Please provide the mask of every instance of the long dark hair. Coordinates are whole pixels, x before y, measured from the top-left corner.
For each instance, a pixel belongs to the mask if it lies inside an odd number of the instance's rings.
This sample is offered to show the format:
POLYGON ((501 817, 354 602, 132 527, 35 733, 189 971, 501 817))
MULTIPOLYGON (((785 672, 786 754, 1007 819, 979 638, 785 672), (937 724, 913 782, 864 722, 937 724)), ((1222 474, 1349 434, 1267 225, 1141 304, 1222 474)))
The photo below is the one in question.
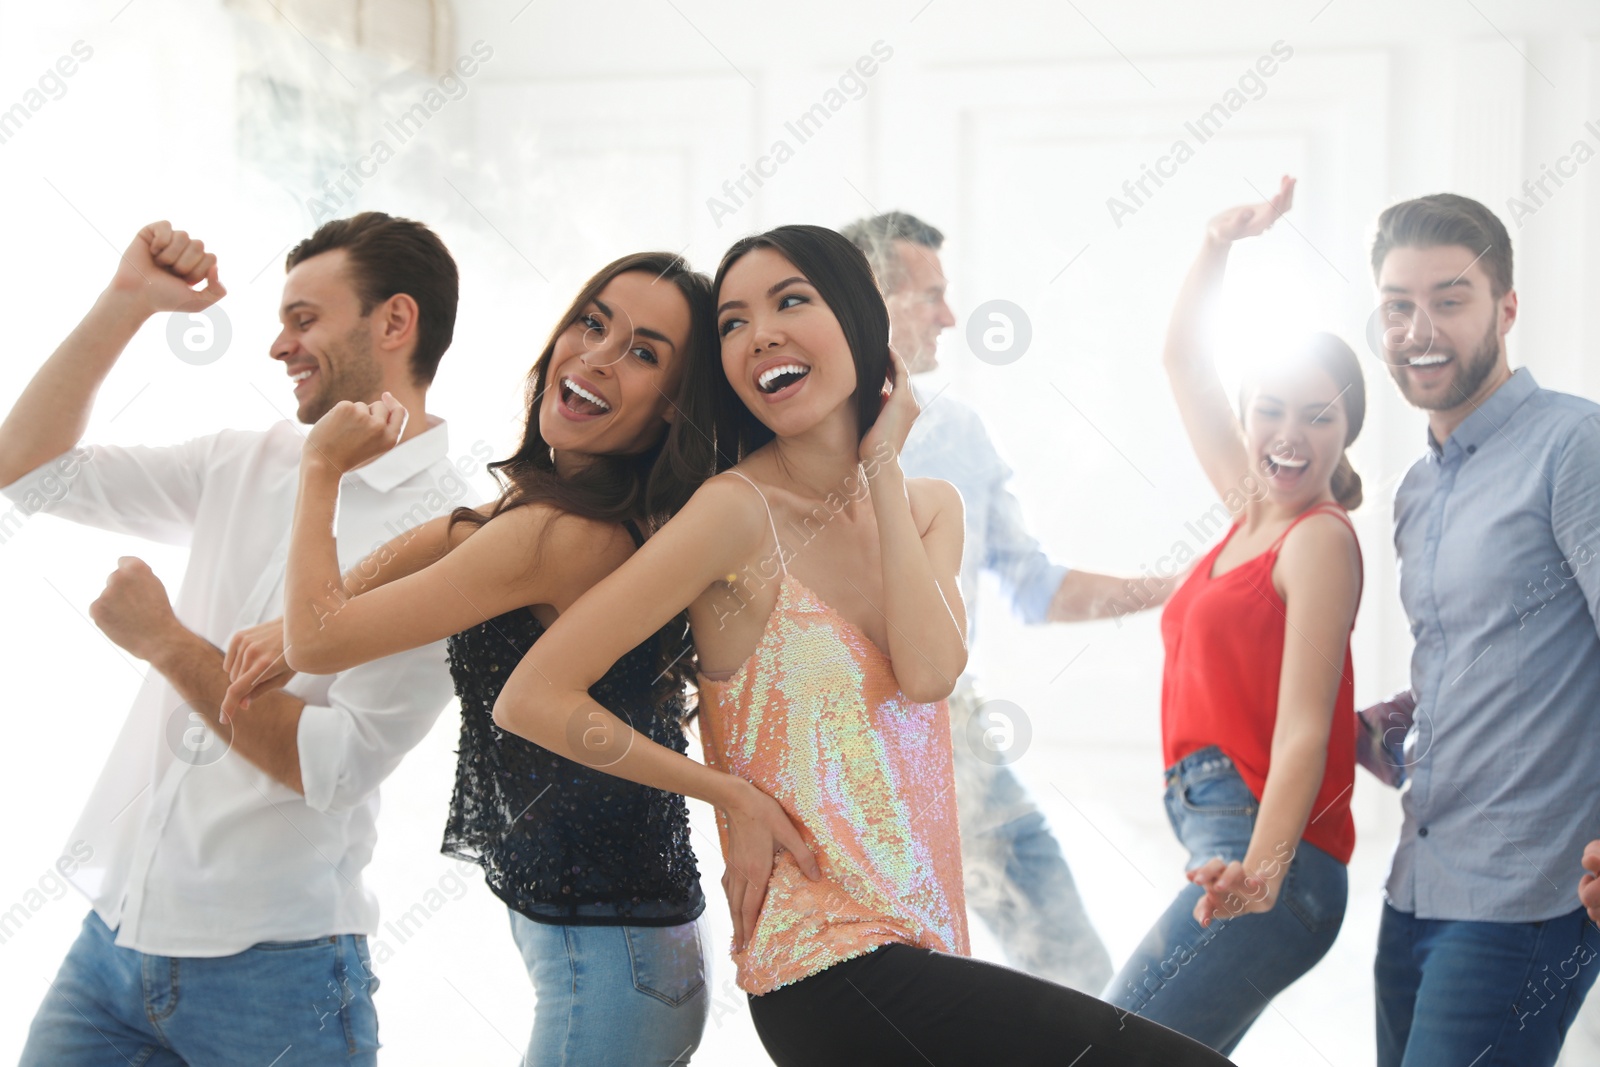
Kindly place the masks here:
POLYGON ((530 371, 526 387, 526 425, 521 443, 512 456, 487 464, 502 490, 486 516, 466 506, 454 510, 450 521, 480 524, 515 507, 542 503, 565 513, 612 523, 632 522, 650 525, 651 514, 647 501, 651 473, 663 451, 665 438, 639 453, 598 455, 566 478, 556 473, 553 450, 540 431, 539 412, 548 383, 551 358, 557 340, 614 278, 630 271, 647 272, 677 287, 690 306, 690 336, 685 357, 688 370, 705 362, 715 346, 711 283, 704 274, 693 271, 685 260, 673 253, 647 252, 625 256, 605 266, 586 282, 557 324, 530 371))
MULTIPOLYGON (((882 388, 889 374, 889 316, 866 257, 852 242, 833 230, 813 225, 786 225, 738 240, 724 255, 711 286, 713 303, 719 298, 728 271, 740 258, 757 248, 770 248, 785 257, 803 274, 838 320, 855 364, 858 435, 864 437, 882 409, 882 388)), ((731 467, 775 436, 742 402, 723 372, 718 341, 710 349, 697 351, 686 367, 677 403, 679 415, 670 428, 650 491, 652 512, 664 515, 674 514, 706 479, 731 467)))
MULTIPOLYGON (((616 276, 632 271, 646 272, 677 287, 690 306, 689 346, 682 356, 691 367, 715 357, 715 332, 710 280, 674 253, 648 252, 625 256, 608 264, 587 281, 558 322, 531 369, 526 386, 526 423, 522 441, 513 456, 487 464, 502 490, 486 516, 469 507, 455 508, 449 521, 481 525, 514 508, 542 503, 570 515, 631 526, 638 537, 647 536, 656 521, 647 504, 651 474, 663 450, 665 438, 639 453, 596 455, 567 478, 556 473, 553 450, 543 436, 539 424, 539 412, 547 385, 551 358, 557 339, 616 276)), ((655 681, 682 689, 692 665, 675 650, 686 641, 687 617, 682 613, 662 627, 653 638, 661 673, 655 681)), ((537 544, 529 565, 537 565, 537 544)))
POLYGON ((1341 507, 1348 511, 1357 509, 1363 501, 1363 482, 1348 458, 1348 448, 1357 438, 1364 424, 1366 401, 1364 377, 1359 359, 1343 340, 1330 333, 1320 332, 1312 335, 1302 350, 1301 359, 1327 373, 1339 390, 1347 421, 1345 448, 1331 477, 1330 490, 1341 507))

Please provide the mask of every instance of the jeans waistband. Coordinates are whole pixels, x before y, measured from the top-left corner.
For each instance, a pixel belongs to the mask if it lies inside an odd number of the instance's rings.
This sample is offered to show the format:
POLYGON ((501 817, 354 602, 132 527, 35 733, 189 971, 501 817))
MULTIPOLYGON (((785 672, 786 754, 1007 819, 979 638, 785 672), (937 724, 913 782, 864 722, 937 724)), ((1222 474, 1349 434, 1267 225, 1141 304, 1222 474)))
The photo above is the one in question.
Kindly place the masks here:
POLYGON ((1219 747, 1212 745, 1195 751, 1182 758, 1165 770, 1164 781, 1169 786, 1178 781, 1200 777, 1210 778, 1223 774, 1237 774, 1232 760, 1219 747))

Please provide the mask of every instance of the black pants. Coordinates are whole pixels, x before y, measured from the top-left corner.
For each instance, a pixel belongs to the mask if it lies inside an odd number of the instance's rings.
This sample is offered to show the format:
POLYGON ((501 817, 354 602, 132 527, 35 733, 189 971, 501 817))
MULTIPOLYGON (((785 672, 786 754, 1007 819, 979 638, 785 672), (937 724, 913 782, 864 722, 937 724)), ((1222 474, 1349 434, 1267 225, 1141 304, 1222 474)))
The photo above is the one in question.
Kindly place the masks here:
POLYGON ((964 1067, 968 1065, 1086 1067, 1222 1067, 1229 1059, 1179 1034, 1073 990, 991 963, 894 943, 767 994, 749 997, 754 1024, 764 1046, 778 1067, 964 1067))

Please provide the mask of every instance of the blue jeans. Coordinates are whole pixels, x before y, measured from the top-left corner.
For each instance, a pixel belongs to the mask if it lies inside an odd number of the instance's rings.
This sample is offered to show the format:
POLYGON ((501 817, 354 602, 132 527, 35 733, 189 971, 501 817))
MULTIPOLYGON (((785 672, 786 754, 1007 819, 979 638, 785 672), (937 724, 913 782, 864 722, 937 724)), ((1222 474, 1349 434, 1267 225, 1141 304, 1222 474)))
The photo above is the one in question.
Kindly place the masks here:
MULTIPOLYGON (((1275 906, 1268 912, 1215 921, 1202 929, 1191 914, 1203 891, 1195 885, 1185 886, 1105 991, 1104 998, 1115 1006, 1185 1034, 1225 1054, 1230 1053, 1272 998, 1312 968, 1330 949, 1342 924, 1347 898, 1347 867, 1304 840, 1297 842, 1275 906)), ((1190 871, 1217 856, 1229 861, 1245 858, 1259 806, 1228 757, 1212 746, 1187 756, 1167 771, 1166 809, 1175 832, 1190 852, 1190 871)))
POLYGON ((509 911, 512 931, 536 991, 535 1019, 526 1062, 531 1067, 610 1067, 617 1064, 675 1067, 688 1064, 701 1039, 709 1008, 698 921, 667 927, 560 925, 534 922, 516 911, 509 911))
POLYGON ((1418 919, 1385 903, 1375 964, 1378 1067, 1438 1067, 1470 1064, 1474 1067, 1548 1067, 1555 1063, 1567 1031, 1600 970, 1600 936, 1582 908, 1543 922, 1487 922, 1418 919))
POLYGON ((972 752, 966 733, 967 720, 979 704, 976 695, 963 685, 950 699, 955 777, 966 901, 999 940, 1009 963, 1016 968, 1089 994, 1098 994, 1111 974, 1110 956, 1089 919, 1070 870, 1044 816, 1010 766, 985 763, 972 752))
POLYGON ((235 1067, 241 1063, 275 1067, 376 1064, 378 1023, 371 995, 379 985, 371 970, 364 936, 328 936, 305 941, 261 943, 232 956, 210 958, 154 956, 114 945, 114 932, 91 910, 32 1023, 20 1067, 105 1067, 110 1064, 144 1067, 235 1067))

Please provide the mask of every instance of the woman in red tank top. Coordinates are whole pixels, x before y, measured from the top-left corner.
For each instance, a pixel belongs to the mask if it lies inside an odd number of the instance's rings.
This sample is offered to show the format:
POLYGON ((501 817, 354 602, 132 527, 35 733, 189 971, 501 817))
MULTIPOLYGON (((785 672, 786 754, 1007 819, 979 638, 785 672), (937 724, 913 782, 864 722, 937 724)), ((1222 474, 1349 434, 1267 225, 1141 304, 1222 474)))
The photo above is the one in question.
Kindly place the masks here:
POLYGON ((1237 415, 1200 340, 1206 305, 1220 288, 1232 242, 1264 232, 1292 203, 1294 180, 1288 178, 1267 203, 1231 209, 1211 220, 1203 247, 1183 286, 1169 328, 1165 361, 1178 406, 1197 456, 1233 522, 1225 538, 1195 566, 1167 602, 1161 623, 1165 650, 1162 725, 1169 819, 1191 855, 1186 886, 1107 989, 1106 1000, 1229 1053, 1271 998, 1321 960, 1337 934, 1347 899, 1345 869, 1355 842, 1349 803, 1354 774, 1355 723, 1349 637, 1361 591, 1360 548, 1345 512, 1361 501, 1360 481, 1344 455, 1363 423, 1365 400, 1360 364, 1347 345, 1332 335, 1316 334, 1242 389, 1237 415))

